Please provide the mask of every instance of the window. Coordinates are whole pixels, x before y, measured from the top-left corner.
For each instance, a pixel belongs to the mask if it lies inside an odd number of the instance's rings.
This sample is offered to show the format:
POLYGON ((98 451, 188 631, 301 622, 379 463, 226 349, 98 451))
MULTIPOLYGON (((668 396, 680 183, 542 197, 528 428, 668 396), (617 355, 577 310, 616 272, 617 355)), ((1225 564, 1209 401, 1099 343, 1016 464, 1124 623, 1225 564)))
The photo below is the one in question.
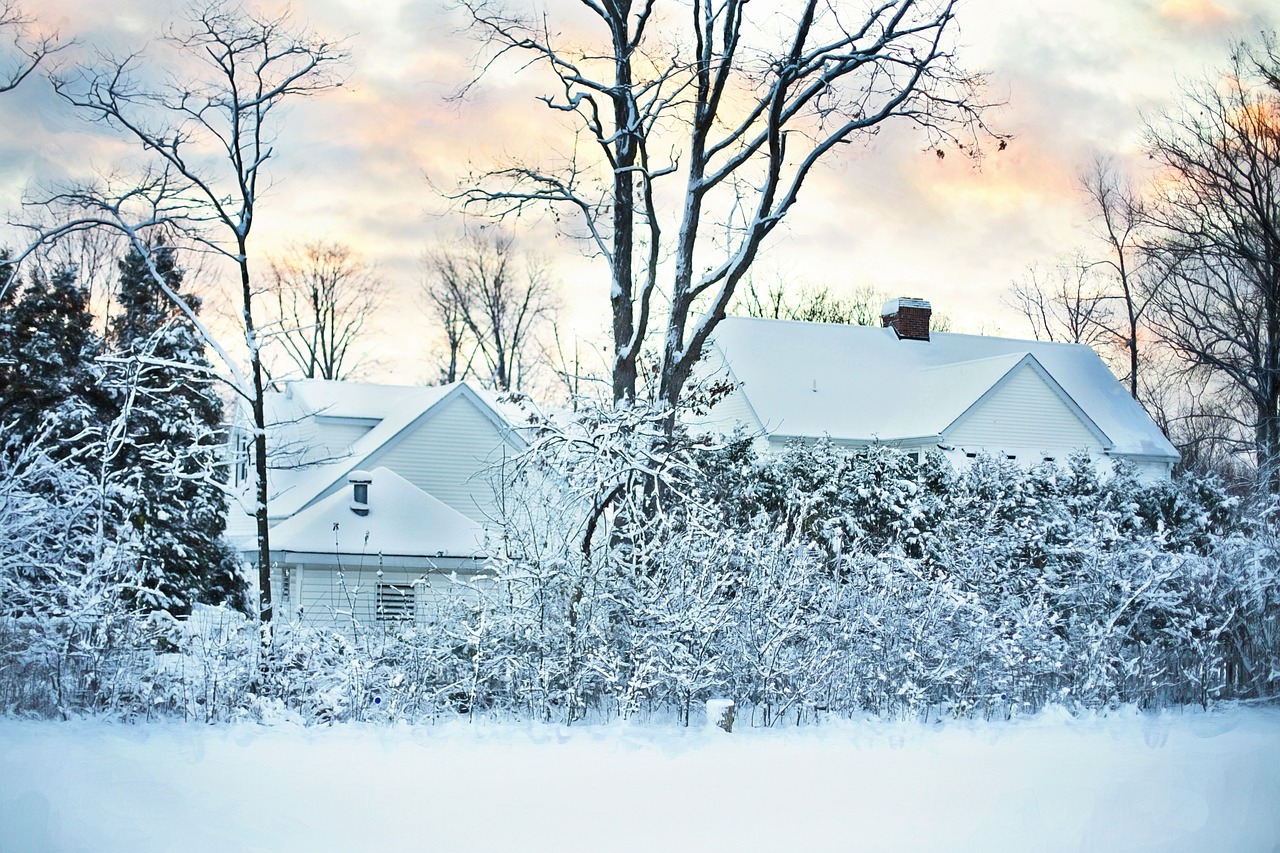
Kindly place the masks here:
POLYGON ((249 435, 242 431, 237 431, 235 445, 235 476, 233 485, 238 486, 247 482, 249 477, 250 447, 249 435))
POLYGON ((391 622, 412 621, 415 616, 415 588, 413 584, 399 584, 378 582, 376 592, 376 619, 380 622, 391 622))

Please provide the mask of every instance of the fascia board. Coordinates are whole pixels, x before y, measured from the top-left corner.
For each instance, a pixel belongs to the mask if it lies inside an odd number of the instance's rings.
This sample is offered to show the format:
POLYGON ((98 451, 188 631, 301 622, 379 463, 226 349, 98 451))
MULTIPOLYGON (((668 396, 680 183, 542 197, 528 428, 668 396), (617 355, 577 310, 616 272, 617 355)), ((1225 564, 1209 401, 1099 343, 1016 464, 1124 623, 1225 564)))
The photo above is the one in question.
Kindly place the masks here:
POLYGON ((1118 459, 1130 460, 1143 462, 1147 461, 1164 462, 1176 462, 1181 458, 1181 454, 1176 452, 1172 455, 1166 454, 1140 453, 1133 453, 1117 451, 1109 451, 1109 455, 1118 459))
POLYGON ((864 439, 856 438, 833 438, 829 436, 819 436, 778 433, 771 433, 768 438, 783 442, 797 441, 812 443, 826 439, 836 446, 848 446, 859 447, 870 446, 878 444, 895 448, 904 446, 931 445, 941 442, 943 437, 941 434, 933 434, 887 438, 876 436, 864 439))

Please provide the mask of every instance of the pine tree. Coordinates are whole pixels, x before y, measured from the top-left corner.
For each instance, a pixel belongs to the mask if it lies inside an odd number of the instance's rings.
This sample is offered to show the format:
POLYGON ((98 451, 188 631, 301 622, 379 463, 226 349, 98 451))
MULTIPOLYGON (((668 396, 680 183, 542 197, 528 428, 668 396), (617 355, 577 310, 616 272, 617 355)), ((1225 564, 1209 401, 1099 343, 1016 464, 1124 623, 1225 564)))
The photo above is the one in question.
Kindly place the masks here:
MULTIPOLYGON (((13 350, 14 329, 13 324, 13 310, 19 288, 18 284, 15 280, 14 268, 10 262, 10 253, 8 249, 0 249, 0 407, 5 406, 15 379, 16 369, 16 361, 13 350)), ((4 429, 5 422, 0 414, 0 430, 4 429)), ((0 447, 6 442, 0 441, 0 447)))
MULTIPOLYGON (((125 487, 128 519, 138 543, 139 575, 145 579, 137 599, 143 605, 185 615, 194 603, 228 603, 243 608, 246 586, 233 553, 223 540, 227 503, 220 482, 222 404, 214 387, 201 336, 190 319, 177 308, 153 278, 146 257, 135 249, 119 262, 119 311, 110 324, 112 386, 122 408, 124 437, 113 464, 125 487)), ((152 252, 151 262, 172 291, 179 292, 183 278, 172 249, 162 248, 152 252)), ((200 299, 188 294, 182 298, 198 312, 200 299)))
POLYGON ((23 289, 11 283, 0 300, 0 370, 4 371, 0 385, 0 424, 3 428, 2 450, 11 457, 39 438, 49 446, 55 459, 77 457, 113 417, 112 402, 101 386, 101 371, 96 362, 103 343, 94 332, 86 291, 77 284, 75 269, 61 268, 49 275, 36 270, 23 289))

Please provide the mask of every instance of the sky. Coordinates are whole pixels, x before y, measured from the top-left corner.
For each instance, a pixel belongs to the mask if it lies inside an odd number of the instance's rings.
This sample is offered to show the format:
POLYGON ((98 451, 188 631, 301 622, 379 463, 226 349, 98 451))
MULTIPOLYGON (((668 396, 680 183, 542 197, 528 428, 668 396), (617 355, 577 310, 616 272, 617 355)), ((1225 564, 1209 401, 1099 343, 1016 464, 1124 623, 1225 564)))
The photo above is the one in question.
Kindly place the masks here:
MULTIPOLYGON (((1070 3, 1017 0, 963 0, 958 11, 960 58, 967 69, 987 73, 989 97, 1004 104, 986 115, 990 125, 1013 136, 1008 147, 975 166, 962 156, 939 159, 908 131, 891 127, 867 144, 845 146, 808 184, 784 228, 766 244, 753 274, 762 284, 827 285, 838 291, 870 286, 886 294, 924 297, 961 332, 1030 336, 1026 322, 1001 301, 1013 281, 1090 240, 1090 214, 1076 186, 1077 175, 1097 157, 1111 158, 1140 182, 1149 168, 1142 151, 1143 126, 1176 103, 1182 87, 1224 66, 1231 40, 1277 25, 1264 0, 1078 0, 1070 3)), ((465 220, 442 195, 460 186, 467 173, 509 156, 529 157, 566 147, 564 131, 535 98, 547 91, 545 78, 507 68, 486 78, 462 103, 447 98, 472 76, 476 45, 449 4, 427 0, 294 0, 293 15, 327 36, 346 38, 352 59, 342 89, 293 105, 283 116, 269 193, 261 200, 255 251, 265 259, 294 244, 322 239, 345 242, 378 268, 386 297, 369 336, 373 362, 366 379, 411 383, 431 380, 439 350, 419 298, 422 253, 455 239, 465 220)), ((66 111, 43 81, 34 79, 0 98, 0 203, 11 222, 24 219, 20 201, 62 181, 117 169, 134 151, 66 111)), ((43 0, 26 8, 40 29, 77 42, 59 58, 68 63, 98 50, 142 50, 184 7, 175 0, 43 0)), ((515 227, 522 246, 548 260, 560 284, 562 337, 590 351, 605 340, 609 276, 602 264, 544 220, 522 219, 515 227)), ((557 16, 571 0, 537 3, 557 16)))

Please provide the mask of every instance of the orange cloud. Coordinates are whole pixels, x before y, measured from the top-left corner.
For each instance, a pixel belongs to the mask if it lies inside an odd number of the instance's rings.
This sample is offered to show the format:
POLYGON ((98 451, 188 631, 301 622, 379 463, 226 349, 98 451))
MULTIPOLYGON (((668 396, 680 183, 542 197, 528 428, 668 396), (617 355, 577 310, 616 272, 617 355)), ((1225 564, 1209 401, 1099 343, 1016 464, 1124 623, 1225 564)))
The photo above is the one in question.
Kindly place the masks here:
POLYGON ((1204 26, 1220 24, 1232 20, 1234 16, 1212 0, 1165 0, 1160 5, 1158 11, 1161 16, 1177 23, 1204 26))

